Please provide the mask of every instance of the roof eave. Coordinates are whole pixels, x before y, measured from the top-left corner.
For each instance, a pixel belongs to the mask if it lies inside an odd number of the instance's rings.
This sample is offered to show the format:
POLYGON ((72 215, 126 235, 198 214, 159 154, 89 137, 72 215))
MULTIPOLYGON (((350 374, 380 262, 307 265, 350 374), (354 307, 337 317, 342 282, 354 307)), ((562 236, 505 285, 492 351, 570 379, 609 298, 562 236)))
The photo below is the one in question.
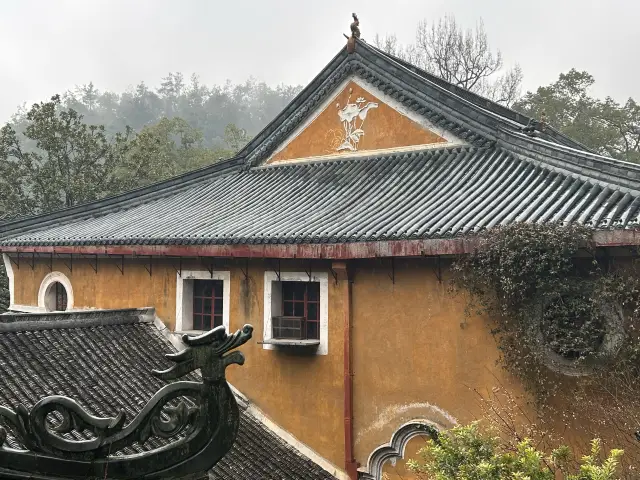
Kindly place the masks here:
MULTIPOLYGON (((478 247, 480 236, 466 236, 453 238, 378 241, 366 242, 312 244, 254 244, 232 245, 134 245, 32 246, 1 246, 0 252, 8 254, 36 254, 124 256, 183 257, 254 258, 305 259, 318 259, 337 260, 398 257, 420 257, 454 255, 461 255, 471 253, 478 247)), ((597 247, 633 247, 640 246, 640 229, 628 229, 624 230, 599 230, 594 232, 594 240, 597 247)))
POLYGON ((125 208, 132 204, 141 204, 167 192, 174 193, 178 190, 211 178, 238 170, 244 163, 243 157, 237 155, 231 158, 217 162, 206 167, 170 178, 166 180, 91 202, 59 210, 49 213, 26 217, 20 217, 0 224, 0 239, 5 238, 17 232, 21 232, 26 228, 36 225, 40 228, 48 226, 61 220, 70 221, 81 219, 93 215, 102 215, 114 207, 125 208))

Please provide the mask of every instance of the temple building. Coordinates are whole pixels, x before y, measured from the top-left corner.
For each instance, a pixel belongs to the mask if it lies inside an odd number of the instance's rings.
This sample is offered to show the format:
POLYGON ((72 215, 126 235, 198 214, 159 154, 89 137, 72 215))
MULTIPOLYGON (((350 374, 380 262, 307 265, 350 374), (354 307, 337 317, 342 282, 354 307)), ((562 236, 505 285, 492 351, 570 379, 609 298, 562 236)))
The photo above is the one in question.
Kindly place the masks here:
MULTIPOLYGON (((253 324, 255 338, 244 346, 245 366, 227 371, 229 382, 255 413, 245 418, 247 452, 277 437, 282 450, 338 479, 409 479, 404 464, 432 432, 470 421, 481 414, 475 391, 490 391, 499 384, 522 397, 523 387, 495 365, 499 354, 487 324, 476 316, 463 323, 465 303, 446 287, 452 257, 472 251, 476 234, 491 227, 519 222, 575 222, 596 228, 595 241, 601 248, 636 246, 640 195, 640 167, 600 156, 543 123, 457 87, 353 37, 299 95, 236 156, 199 170, 114 197, 44 215, 0 224, 0 249, 10 278, 11 312, 49 313, 152 308, 154 322, 175 333, 202 332, 223 325, 229 332, 253 324)), ((141 365, 163 345, 149 322, 135 345, 119 344, 127 329, 104 326, 101 334, 141 365)), ((123 392, 131 402, 151 394, 151 390, 123 392)), ((213 478, 276 478, 241 474, 224 476, 219 469, 213 478)), ((322 473, 307 477, 293 474, 277 478, 325 478, 322 473)), ((97 352, 92 361, 106 357, 97 352)))

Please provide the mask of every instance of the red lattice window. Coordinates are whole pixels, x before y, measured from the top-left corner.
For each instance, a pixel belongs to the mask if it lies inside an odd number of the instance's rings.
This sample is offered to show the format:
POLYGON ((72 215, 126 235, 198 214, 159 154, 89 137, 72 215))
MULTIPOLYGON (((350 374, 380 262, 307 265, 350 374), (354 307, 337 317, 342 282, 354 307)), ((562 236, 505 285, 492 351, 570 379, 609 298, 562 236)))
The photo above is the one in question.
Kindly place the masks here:
POLYGON ((193 330, 210 330, 216 327, 223 325, 223 280, 194 280, 193 308, 193 330))
POLYGON ((320 318, 320 284, 317 282, 282 282, 282 315, 285 317, 302 317, 304 325, 303 329, 301 339, 319 340, 320 336, 320 330, 319 326, 320 318))
POLYGON ((67 311, 68 301, 67 292, 64 286, 61 283, 57 282, 55 284, 56 311, 67 311))

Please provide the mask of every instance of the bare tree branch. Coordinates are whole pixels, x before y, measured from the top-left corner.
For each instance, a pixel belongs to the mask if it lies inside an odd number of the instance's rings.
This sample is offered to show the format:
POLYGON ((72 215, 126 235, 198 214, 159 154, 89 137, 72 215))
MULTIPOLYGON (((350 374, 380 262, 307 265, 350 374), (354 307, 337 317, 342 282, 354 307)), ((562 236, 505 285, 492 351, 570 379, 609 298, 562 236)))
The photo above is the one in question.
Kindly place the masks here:
POLYGON ((503 57, 499 50, 492 50, 482 20, 473 29, 463 30, 458 24, 453 16, 446 16, 433 24, 425 20, 418 23, 415 44, 402 46, 395 35, 380 36, 376 35, 372 44, 383 51, 415 65, 456 85, 487 97, 499 103, 509 106, 519 98, 523 76, 521 67, 517 65, 503 72, 503 57))

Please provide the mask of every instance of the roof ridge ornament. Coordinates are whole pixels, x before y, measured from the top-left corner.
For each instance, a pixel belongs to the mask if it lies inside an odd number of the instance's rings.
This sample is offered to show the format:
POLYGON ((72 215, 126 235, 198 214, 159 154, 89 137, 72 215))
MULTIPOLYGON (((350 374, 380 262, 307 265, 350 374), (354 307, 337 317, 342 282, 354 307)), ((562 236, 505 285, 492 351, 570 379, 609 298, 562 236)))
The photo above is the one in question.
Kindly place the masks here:
POLYGON ((234 349, 244 344, 252 337, 253 326, 247 325, 230 336, 222 326, 197 337, 184 336, 185 350, 165 355, 175 365, 165 370, 151 372, 156 376, 165 380, 176 380, 200 368, 203 382, 181 380, 170 383, 159 389, 134 418, 128 423, 123 409, 114 417, 96 417, 71 398, 56 395, 43 398, 29 410, 22 403, 14 410, 0 405, 0 477, 20 478, 32 475, 42 479, 68 479, 101 478, 108 479, 181 478, 208 471, 230 450, 236 439, 240 415, 236 399, 225 379, 225 368, 231 364, 244 364, 244 355, 234 349), (122 449, 145 442, 152 436, 172 439, 168 445, 142 453, 117 455, 122 449), (20 450, 3 446, 9 434, 23 446, 20 450), (83 440, 72 439, 64 434, 88 431, 92 434, 83 440))
POLYGON ((347 38, 347 52, 351 54, 355 51, 356 43, 356 38, 359 39, 360 37, 359 20, 356 13, 352 13, 353 21, 350 26, 351 36, 347 38))
POLYGON ((520 130, 527 135, 531 137, 538 137, 539 133, 543 133, 546 131, 548 124, 548 119, 545 111, 541 111, 540 120, 538 120, 531 118, 526 126, 521 128, 520 130))

